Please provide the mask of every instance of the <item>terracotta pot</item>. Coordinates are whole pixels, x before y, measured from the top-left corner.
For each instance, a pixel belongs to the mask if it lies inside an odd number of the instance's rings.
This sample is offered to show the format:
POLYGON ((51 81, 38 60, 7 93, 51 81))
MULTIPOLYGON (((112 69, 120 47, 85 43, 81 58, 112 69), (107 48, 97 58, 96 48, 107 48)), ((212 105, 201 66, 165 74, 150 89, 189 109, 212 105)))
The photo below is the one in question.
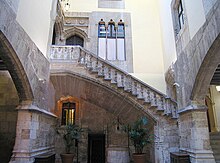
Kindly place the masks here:
POLYGON ((146 154, 145 153, 139 154, 134 153, 133 155, 134 163, 146 163, 146 154))
POLYGON ((72 163, 73 162, 74 154, 70 153, 68 154, 60 154, 62 162, 63 163, 72 163))

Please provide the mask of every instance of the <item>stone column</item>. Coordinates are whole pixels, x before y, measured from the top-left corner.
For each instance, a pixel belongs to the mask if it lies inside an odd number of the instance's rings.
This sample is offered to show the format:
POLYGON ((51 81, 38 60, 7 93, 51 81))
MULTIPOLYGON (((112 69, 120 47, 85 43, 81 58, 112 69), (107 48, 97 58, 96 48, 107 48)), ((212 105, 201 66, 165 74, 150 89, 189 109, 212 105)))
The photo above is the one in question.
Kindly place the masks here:
POLYGON ((11 158, 10 163, 31 163, 35 161, 33 160, 35 159, 31 158, 31 141, 30 137, 31 133, 31 112, 28 111, 29 106, 31 102, 32 101, 27 102, 27 100, 24 104, 24 102, 20 105, 17 107, 18 113, 16 131, 16 138, 14 147, 13 152, 13 154, 11 158))
POLYGON ((190 156, 191 163, 215 163, 212 150, 211 150, 209 134, 208 128, 207 115, 207 110, 206 106, 202 105, 194 104, 190 105, 179 112, 179 118, 180 146, 180 151, 182 151, 187 152, 190 156))
POLYGON ((155 158, 154 162, 157 163, 170 163, 170 152, 175 152, 179 150, 179 141, 178 130, 177 121, 176 119, 172 119, 165 117, 164 118, 160 118, 154 127, 154 133, 155 137, 154 142, 155 149, 154 150, 155 154, 155 158))
POLYGON ((53 133, 50 129, 53 123, 53 116, 48 114, 51 114, 49 113, 44 113, 47 112, 43 110, 33 105, 32 106, 32 101, 24 101, 17 107, 18 113, 17 123, 16 130, 16 138, 12 156, 10 162, 11 163, 33 163, 34 161, 34 156, 48 152, 54 152, 54 148, 53 141, 51 144, 50 141, 53 137, 52 135, 48 139, 50 133, 53 133), (47 118, 50 116, 52 118, 47 118))

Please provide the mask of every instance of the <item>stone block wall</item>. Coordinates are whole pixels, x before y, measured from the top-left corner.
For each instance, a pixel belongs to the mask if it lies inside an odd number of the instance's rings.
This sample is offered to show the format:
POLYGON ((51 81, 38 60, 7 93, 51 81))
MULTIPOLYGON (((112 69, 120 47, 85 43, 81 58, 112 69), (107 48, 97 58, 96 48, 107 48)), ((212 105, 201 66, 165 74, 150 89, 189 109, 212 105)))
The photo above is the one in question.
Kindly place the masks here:
POLYGON ((47 92, 47 84, 49 80, 49 68, 50 64, 49 62, 42 53, 37 47, 24 30, 16 20, 16 13, 12 9, 10 5, 10 0, 4 1, 0 1, 0 34, 1 58, 4 62, 10 71, 12 77, 16 86, 19 94, 19 97, 23 100, 33 100, 35 104, 39 107, 44 109, 48 107, 47 100, 48 95, 47 92))
POLYGON ((30 137, 33 150, 45 150, 43 149, 49 150, 53 150, 55 142, 55 136, 56 130, 55 132, 56 119, 44 114, 38 113, 33 113, 32 115, 32 119, 31 130, 34 132, 31 132, 30 137))
MULTIPOLYGON (((127 136, 124 132, 120 131, 117 131, 116 127, 117 121, 117 117, 114 115, 108 112, 104 109, 93 104, 89 102, 85 101, 82 100, 78 119, 80 120, 76 122, 82 127, 84 131, 81 136, 81 138, 79 144, 79 161, 82 163, 87 163, 88 155, 88 135, 91 134, 104 134, 106 143, 105 144, 106 148, 110 146, 121 147, 126 147, 127 145, 127 136)), ((59 154, 65 152, 65 148, 62 136, 57 134, 56 137, 55 144, 56 142, 56 162, 59 163, 61 162, 59 154)), ((76 148, 72 150, 76 150, 76 148)), ((107 152, 106 155, 107 157, 107 152)), ((75 159, 76 161, 76 156, 75 159)))
MULTIPOLYGON (((214 41, 217 39, 220 31, 220 22, 218 18, 220 14, 220 5, 219 1, 217 1, 211 11, 206 17, 206 21, 193 38, 187 42, 182 39, 179 39, 176 44, 177 48, 177 60, 174 65, 175 77, 175 82, 178 83, 177 94, 178 104, 180 109, 188 106, 191 102, 191 100, 201 100, 200 97, 204 98, 207 92, 209 84, 213 74, 212 74, 216 68, 216 62, 220 61, 217 57, 212 59, 211 55, 213 56, 211 52, 219 48, 213 47, 211 51, 210 50, 214 41), (206 69, 205 74, 201 74, 200 71, 202 64, 207 64, 212 62, 214 64, 209 64, 208 69, 206 69), (196 78, 201 75, 203 76, 205 75, 204 79, 196 80, 196 78), (209 52, 210 52, 209 58, 207 57, 209 52), (208 86, 203 84, 208 84, 208 86), (213 72, 210 71, 213 69, 213 72), (198 89, 197 91, 196 86, 198 89)), ((186 37, 187 34, 182 33, 181 37, 186 37)))

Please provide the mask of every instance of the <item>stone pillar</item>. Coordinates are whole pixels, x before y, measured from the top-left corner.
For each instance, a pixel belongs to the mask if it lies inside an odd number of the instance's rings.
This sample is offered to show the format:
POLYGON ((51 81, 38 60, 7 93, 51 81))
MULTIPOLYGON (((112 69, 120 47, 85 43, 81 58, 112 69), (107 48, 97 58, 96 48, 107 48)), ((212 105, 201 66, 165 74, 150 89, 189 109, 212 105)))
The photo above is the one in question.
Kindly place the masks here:
POLYGON ((155 150, 154 148, 155 156, 154 163, 170 163, 170 152, 175 152, 179 150, 179 141, 178 130, 177 121, 176 119, 172 119, 165 117, 167 118, 161 118, 157 120, 159 121, 155 124, 154 129, 154 133, 155 137, 154 142, 155 150))
POLYGON ((190 105, 179 112, 179 118, 180 146, 180 151, 182 151, 187 152, 190 156, 191 163, 215 163, 214 156, 213 158, 213 153, 210 146, 210 141, 208 128, 207 115, 207 110, 206 106, 194 104, 190 105))
POLYGON ((54 133, 52 131, 47 128, 51 128, 54 122, 54 118, 50 115, 51 118, 48 118, 48 115, 44 114, 44 111, 33 105, 32 106, 32 101, 26 101, 21 103, 22 104, 17 107, 18 113, 17 123, 16 130, 16 138, 12 156, 10 162, 11 163, 33 163, 34 161, 34 156, 45 153, 50 152, 54 152, 54 146, 51 145, 55 143, 54 142, 50 142, 53 137, 53 135, 49 138, 50 133, 54 133))

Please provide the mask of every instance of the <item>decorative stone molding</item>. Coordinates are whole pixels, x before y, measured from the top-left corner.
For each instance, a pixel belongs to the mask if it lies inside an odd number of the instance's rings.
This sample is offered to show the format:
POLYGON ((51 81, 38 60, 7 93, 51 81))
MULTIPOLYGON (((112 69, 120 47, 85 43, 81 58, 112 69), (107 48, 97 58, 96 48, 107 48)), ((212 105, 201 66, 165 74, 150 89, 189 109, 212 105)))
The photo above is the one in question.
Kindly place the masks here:
POLYGON ((86 30, 83 30, 77 27, 73 26, 73 27, 67 29, 63 31, 62 38, 62 40, 65 40, 69 37, 75 35, 77 35, 81 37, 86 41, 88 41, 88 37, 87 32, 86 30))

